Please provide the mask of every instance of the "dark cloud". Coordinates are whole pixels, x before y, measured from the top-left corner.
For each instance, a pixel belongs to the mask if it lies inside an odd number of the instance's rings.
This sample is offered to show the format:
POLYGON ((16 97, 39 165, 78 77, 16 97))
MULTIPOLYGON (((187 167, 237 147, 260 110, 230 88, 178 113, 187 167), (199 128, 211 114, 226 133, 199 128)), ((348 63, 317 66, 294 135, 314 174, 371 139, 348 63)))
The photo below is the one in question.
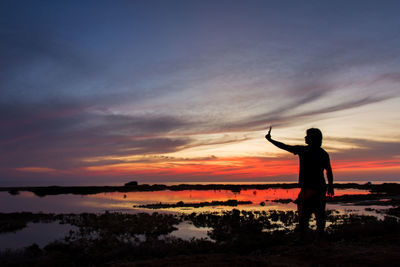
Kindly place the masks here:
POLYGON ((332 153, 332 155, 335 159, 342 160, 356 161, 361 160, 376 160, 381 161, 399 159, 400 153, 400 143, 396 142, 386 141, 380 141, 364 139, 352 138, 339 138, 329 139, 326 140, 338 141, 350 146, 351 148, 342 149, 337 152, 332 153))
POLYGON ((66 168, 80 164, 81 160, 89 157, 108 156, 138 155, 175 152, 193 141, 188 137, 174 138, 165 137, 170 133, 186 126, 186 122, 167 116, 160 117, 148 116, 138 117, 130 116, 99 114, 91 113, 85 104, 73 102, 47 102, 38 104, 17 103, 5 105, 0 105, 0 122, 4 127, 0 133, 1 166, 6 167, 31 166, 46 166, 52 168, 66 168))
POLYGON ((180 163, 184 164, 188 163, 189 164, 198 164, 202 162, 208 162, 213 161, 219 159, 215 156, 203 157, 197 157, 187 158, 177 157, 158 155, 139 155, 139 157, 132 158, 116 159, 110 159, 98 158, 94 161, 87 164, 93 166, 101 166, 111 164, 128 163, 145 164, 149 164, 150 167, 152 163, 153 164, 164 163, 172 163, 176 165, 180 163))

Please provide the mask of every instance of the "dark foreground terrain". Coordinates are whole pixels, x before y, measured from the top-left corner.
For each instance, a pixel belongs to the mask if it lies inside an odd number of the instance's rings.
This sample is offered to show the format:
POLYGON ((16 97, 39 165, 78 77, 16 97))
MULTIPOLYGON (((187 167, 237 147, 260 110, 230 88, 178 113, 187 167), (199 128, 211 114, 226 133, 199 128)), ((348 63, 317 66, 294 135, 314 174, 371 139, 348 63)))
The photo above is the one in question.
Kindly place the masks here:
POLYGON ((20 250, 4 251, 0 252, 0 266, 178 266, 311 266, 341 266, 345 265, 358 266, 372 265, 381 266, 397 266, 400 258, 400 226, 397 207, 386 212, 394 215, 386 215, 382 221, 373 216, 345 215, 330 210, 328 217, 329 226, 324 239, 316 239, 312 230, 305 239, 300 239, 294 227, 297 216, 295 212, 276 211, 254 212, 234 210, 222 213, 193 213, 188 215, 154 214, 143 213, 137 214, 108 213, 98 214, 54 214, 14 213, 0 214, 0 232, 16 231, 15 225, 21 228, 28 222, 53 222, 66 223, 77 227, 63 239, 53 242, 42 248, 35 244, 20 250), (198 227, 205 226, 211 229, 208 233, 209 239, 182 240, 169 235, 183 221, 188 221, 198 227))
MULTIPOLYGON (((328 211, 326 235, 322 238, 317 238, 311 229, 307 237, 300 239, 296 229, 297 213, 292 211, 267 210, 263 211, 248 211, 236 209, 220 213, 162 214, 156 212, 151 214, 147 213, 132 214, 107 212, 100 214, 85 213, 79 214, 49 214, 24 212, 20 213, 0 213, 0 233, 14 232, 24 228, 31 222, 49 223, 54 222, 71 225, 71 231, 62 239, 53 242, 41 248, 36 244, 17 250, 4 250, 0 252, 0 266, 397 266, 400 261, 400 188, 398 184, 369 185, 355 185, 337 185, 337 188, 358 188, 371 190, 369 195, 348 195, 336 197, 328 201, 335 203, 350 203, 354 205, 372 205, 369 210, 379 212, 380 217, 351 214, 343 214, 332 210, 328 211), (208 227, 208 238, 200 239, 184 240, 173 236, 173 232, 183 222, 192 224, 196 227, 208 227), (374 210, 375 205, 383 206, 385 209, 374 210)), ((58 194, 66 188, 41 188, 47 193, 58 194)), ((13 189, 7 188, 10 194, 17 194, 23 188, 13 189)), ((177 202, 181 206, 195 204, 177 202)), ((289 202, 294 200, 284 199, 278 201, 289 202)), ((134 185, 130 190, 138 190, 134 185)), ((179 188, 185 191, 186 185, 179 188)))

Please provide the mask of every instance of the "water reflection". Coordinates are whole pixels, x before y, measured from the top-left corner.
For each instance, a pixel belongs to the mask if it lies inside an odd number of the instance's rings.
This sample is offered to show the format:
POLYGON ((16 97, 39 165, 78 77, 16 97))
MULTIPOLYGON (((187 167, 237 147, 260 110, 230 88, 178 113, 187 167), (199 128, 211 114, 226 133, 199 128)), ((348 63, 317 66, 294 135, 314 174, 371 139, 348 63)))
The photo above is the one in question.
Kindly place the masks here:
POLYGON ((102 199, 94 200, 85 196, 75 195, 59 195, 42 197, 42 198, 36 196, 30 192, 20 192, 20 194, 14 196, 10 195, 6 192, 0 192, 0 212, 20 212, 24 211, 31 212, 60 213, 70 213, 93 212, 99 212, 104 211, 104 207, 101 205, 102 199))
MULTIPOLYGON (((20 212, 25 211, 29 212, 60 213, 78 213, 87 212, 102 213, 107 210, 131 213, 144 211, 150 213, 176 212, 181 213, 220 212, 235 209, 257 211, 275 210, 286 211, 295 211, 297 206, 293 203, 284 204, 270 201, 280 199, 296 199, 299 189, 265 189, 263 190, 243 190, 239 192, 234 192, 226 190, 195 190, 173 191, 139 192, 122 193, 118 192, 89 195, 76 195, 70 194, 39 197, 30 192, 22 192, 18 195, 11 195, 5 192, 0 192, 0 212, 20 212), (217 201, 226 201, 231 199, 242 201, 252 201, 254 204, 235 207, 216 206, 197 208, 179 208, 159 210, 149 209, 135 209, 132 205, 139 205, 157 203, 176 203, 180 201, 187 203, 193 203, 217 201), (266 206, 261 206, 259 202, 264 202, 266 206)), ((71 225, 61 225, 57 223, 29 223, 27 227, 15 233, 0 234, 0 249, 11 248, 20 248, 31 245, 34 241, 41 247, 56 239, 64 237, 72 227, 71 225)), ((187 240, 194 238, 204 238, 209 239, 207 233, 213 229, 208 227, 197 227, 187 220, 175 226, 179 229, 169 235, 187 240)), ((382 210, 381 206, 360 206, 335 203, 327 205, 327 209, 334 209, 344 214, 350 209, 350 213, 357 213, 382 216, 373 211, 374 207, 382 210), (371 209, 365 211, 366 207, 371 209)), ((336 195, 369 194, 367 190, 349 189, 336 189, 336 195)), ((315 222, 311 222, 311 226, 315 226, 315 222)))
MULTIPOLYGON (((18 195, 13 196, 5 192, 0 192, 0 212, 19 212, 23 211, 53 213, 103 212, 106 210, 129 212, 149 211, 145 209, 134 209, 133 205, 139 205, 157 203, 176 203, 180 201, 187 203, 192 203, 218 201, 226 201, 232 199, 239 201, 251 201, 253 205, 243 205, 239 206, 240 209, 255 210, 277 209, 286 210, 295 210, 296 206, 292 203, 286 204, 271 202, 271 200, 282 199, 296 199, 299 189, 265 189, 263 190, 243 190, 239 192, 234 192, 227 190, 192 190, 176 191, 132 192, 124 193, 118 192, 102 193, 91 195, 76 195, 70 194, 39 197, 30 192, 22 192, 18 195), (260 206, 261 201, 266 203, 265 207, 260 206)), ((168 209, 168 211, 191 212, 230 210, 234 207, 229 207, 213 206, 215 207, 191 208, 184 208, 168 209)), ((336 195, 353 194, 368 194, 367 190, 347 189, 336 189, 336 195)), ((150 212, 157 211, 152 209, 150 212)))
POLYGON ((194 238, 197 239, 204 239, 211 240, 208 235, 208 232, 212 230, 212 228, 208 227, 198 227, 194 226, 192 222, 186 221, 184 221, 175 227, 179 228, 170 234, 171 236, 185 240, 190 240, 194 238))
POLYGON ((35 243, 41 247, 43 247, 49 243, 58 239, 64 238, 69 231, 77 228, 73 226, 66 224, 60 224, 57 222, 53 222, 51 223, 28 223, 26 227, 20 231, 9 233, 4 233, 0 235, 0 250, 9 249, 17 249, 29 246, 35 243))
MULTIPOLYGON (((89 198, 106 200, 109 204, 107 208, 116 210, 120 208, 132 208, 133 205, 138 205, 160 203, 164 203, 173 204, 182 201, 185 203, 195 203, 217 201, 225 201, 233 199, 239 201, 250 201, 254 204, 248 205, 240 205, 239 209, 250 210, 264 210, 269 209, 292 210, 296 210, 296 205, 292 203, 285 204, 281 203, 271 202, 272 200, 283 199, 290 199, 295 200, 299 192, 299 188, 291 189, 277 189, 251 190, 242 190, 239 192, 234 192, 227 190, 191 190, 175 191, 141 192, 131 192, 127 193, 115 192, 92 195, 88 196, 89 198), (265 207, 259 204, 264 201, 265 207)), ((210 206, 212 207, 191 208, 187 207, 183 208, 168 208, 169 211, 185 212, 186 213, 195 211, 198 212, 231 210, 236 207, 218 206, 210 206)), ((348 189, 336 189, 336 196, 348 194, 368 194, 368 190, 348 189)))

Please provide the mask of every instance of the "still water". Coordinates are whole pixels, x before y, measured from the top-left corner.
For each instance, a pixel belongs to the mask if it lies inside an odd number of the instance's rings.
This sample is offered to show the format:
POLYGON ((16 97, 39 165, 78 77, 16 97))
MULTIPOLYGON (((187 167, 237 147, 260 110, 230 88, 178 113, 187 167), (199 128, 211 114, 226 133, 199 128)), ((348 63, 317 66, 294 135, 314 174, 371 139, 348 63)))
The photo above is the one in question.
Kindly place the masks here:
POLYGON ((53 241, 58 240, 63 238, 67 235, 69 231, 76 229, 77 228, 73 226, 68 224, 60 224, 57 222, 53 222, 49 223, 28 223, 26 227, 21 230, 14 232, 4 233, 0 235, 0 250, 9 249, 17 249, 29 246, 34 243, 38 245, 39 247, 43 247, 49 243, 53 241))
MULTIPOLYGON (((267 210, 271 209, 286 210, 296 210, 296 205, 292 203, 284 204, 271 201, 279 199, 296 199, 300 189, 265 189, 263 190, 243 190, 239 192, 234 192, 227 190, 195 190, 173 191, 137 192, 122 193, 118 192, 102 193, 91 195, 78 195, 68 194, 39 197, 30 192, 22 192, 18 195, 11 195, 6 192, 0 192, 0 212, 5 213, 15 212, 72 213, 80 213, 87 212, 102 213, 106 211, 111 211, 132 213, 143 212, 179 213, 208 212, 231 210, 235 208, 243 210, 267 210), (226 200, 250 201, 254 204, 233 207, 221 206, 212 206, 197 208, 151 209, 133 208, 137 205, 164 203, 172 204, 182 201, 186 203, 193 203, 219 201, 228 201, 226 200), (261 201, 266 206, 260 206, 261 201)), ((17 232, 0 234, 0 250, 22 248, 35 243, 42 247, 55 240, 63 238, 74 226, 68 225, 62 225, 56 222, 50 223, 29 223, 27 227, 17 232)), ((179 228, 170 235, 188 240, 192 238, 207 238, 207 232, 211 228, 199 228, 188 222, 182 222, 176 227, 179 228)), ((349 210, 354 213, 368 213, 363 206, 350 206, 338 204, 328 204, 327 208, 345 212, 349 210)), ((337 189, 334 195, 368 194, 368 190, 346 189, 337 189)))
MULTIPOLYGON (((234 192, 227 190, 192 190, 174 191, 132 192, 125 193, 117 192, 102 193, 90 195, 79 195, 67 194, 39 197, 30 192, 22 192, 18 195, 11 195, 6 192, 0 192, 0 212, 6 213, 13 212, 23 212, 66 213, 99 212, 110 211, 133 212, 142 212, 165 211, 190 213, 194 211, 199 212, 207 211, 230 210, 234 208, 238 208, 246 210, 263 210, 268 209, 295 210, 297 206, 293 203, 284 204, 271 201, 281 199, 296 199, 300 189, 277 189, 249 190, 243 190, 239 192, 234 192), (172 204, 182 201, 185 203, 193 203, 217 201, 228 201, 226 200, 250 201, 254 204, 242 205, 236 207, 216 206, 196 208, 181 208, 152 210, 141 208, 134 208, 134 206, 147 204, 164 203, 172 204), (261 201, 265 203, 265 207, 260 205, 261 201)), ((346 194, 368 194, 368 190, 346 189, 337 189, 334 194, 338 196, 346 194)))

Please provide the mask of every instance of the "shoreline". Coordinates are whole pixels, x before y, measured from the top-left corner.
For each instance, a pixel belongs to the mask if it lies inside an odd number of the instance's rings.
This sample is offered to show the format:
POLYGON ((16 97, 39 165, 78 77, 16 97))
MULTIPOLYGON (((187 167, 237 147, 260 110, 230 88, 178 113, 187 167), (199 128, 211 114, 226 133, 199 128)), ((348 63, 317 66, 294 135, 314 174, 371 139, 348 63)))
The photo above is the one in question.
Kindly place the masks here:
MULTIPOLYGON (((0 187, 0 192, 7 192, 12 195, 16 195, 23 191, 31 192, 38 196, 69 194, 88 195, 93 194, 111 192, 135 192, 158 191, 170 190, 171 191, 196 190, 226 190, 234 192, 239 192, 243 190, 260 189, 258 190, 276 188, 287 189, 298 188, 298 183, 276 183, 274 184, 185 184, 173 185, 155 184, 151 185, 147 184, 128 185, 118 186, 41 186, 5 187, 0 187)), ((372 193, 391 193, 400 194, 400 183, 388 183, 376 184, 366 183, 362 184, 356 183, 335 183, 333 188, 340 189, 355 189, 368 190, 372 193)))

